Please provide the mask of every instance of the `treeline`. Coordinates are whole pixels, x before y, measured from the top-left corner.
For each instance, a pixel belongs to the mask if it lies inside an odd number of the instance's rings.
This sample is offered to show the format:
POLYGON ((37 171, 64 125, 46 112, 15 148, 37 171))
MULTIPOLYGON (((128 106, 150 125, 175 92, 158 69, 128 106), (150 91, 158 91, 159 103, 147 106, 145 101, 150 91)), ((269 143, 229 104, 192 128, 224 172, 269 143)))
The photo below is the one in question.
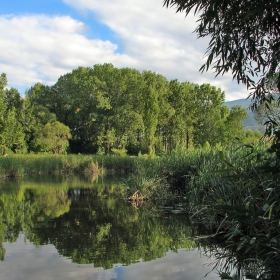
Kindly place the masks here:
POLYGON ((162 75, 149 71, 140 72, 136 69, 126 68, 119 69, 110 64, 104 64, 91 67, 80 67, 65 75, 61 76, 54 85, 48 86, 38 83, 29 89, 23 99, 15 88, 6 89, 7 81, 6 75, 2 74, 0 80, 0 153, 4 154, 10 151, 14 153, 52 153, 56 154, 69 153, 127 154, 136 155, 140 153, 149 155, 158 154, 162 151, 169 151, 179 146, 190 148, 205 146, 230 145, 237 138, 247 141, 253 141, 261 136, 260 132, 244 131, 242 122, 247 116, 246 110, 238 106, 231 109, 224 105, 225 92, 208 84, 199 85, 189 82, 169 81, 162 75))

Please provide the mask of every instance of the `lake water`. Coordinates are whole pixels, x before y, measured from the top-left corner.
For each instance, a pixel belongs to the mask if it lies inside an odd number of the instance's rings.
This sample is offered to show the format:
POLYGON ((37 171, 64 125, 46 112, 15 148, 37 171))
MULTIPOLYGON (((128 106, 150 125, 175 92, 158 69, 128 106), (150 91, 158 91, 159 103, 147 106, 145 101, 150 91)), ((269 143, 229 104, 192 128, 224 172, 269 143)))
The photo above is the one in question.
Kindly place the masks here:
POLYGON ((189 225, 187 216, 181 214, 177 215, 159 212, 157 207, 150 203, 134 206, 120 198, 116 198, 116 193, 120 192, 120 179, 61 177, 40 177, 0 181, 0 236, 1 240, 0 255, 0 279, 5 280, 94 279, 143 280, 141 279, 192 280, 202 279, 207 273, 206 279, 220 279, 215 271, 211 272, 214 261, 201 254, 192 238, 197 232, 189 225))

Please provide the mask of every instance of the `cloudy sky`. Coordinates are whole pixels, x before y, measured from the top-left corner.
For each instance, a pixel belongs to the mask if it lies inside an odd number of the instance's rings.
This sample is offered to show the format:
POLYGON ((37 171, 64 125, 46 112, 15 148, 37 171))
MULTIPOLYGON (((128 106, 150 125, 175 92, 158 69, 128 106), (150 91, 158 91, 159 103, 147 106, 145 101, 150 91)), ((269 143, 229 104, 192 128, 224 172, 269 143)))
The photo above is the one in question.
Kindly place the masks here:
POLYGON ((208 43, 207 39, 196 39, 196 35, 192 33, 196 25, 196 19, 192 14, 186 18, 183 14, 176 14, 174 8, 163 8, 163 0, 39 0, 8 0, 0 4, 0 73, 7 73, 8 87, 16 87, 22 94, 38 81, 46 85, 53 85, 61 75, 65 74, 80 66, 91 67, 95 64, 111 63, 118 68, 127 67, 141 70, 151 70, 163 75, 170 80, 188 81, 200 84, 209 83, 226 91, 226 101, 247 97, 248 93, 245 86, 233 82, 230 74, 215 79, 215 75, 211 71, 202 74, 198 71, 204 61, 203 57, 208 43))

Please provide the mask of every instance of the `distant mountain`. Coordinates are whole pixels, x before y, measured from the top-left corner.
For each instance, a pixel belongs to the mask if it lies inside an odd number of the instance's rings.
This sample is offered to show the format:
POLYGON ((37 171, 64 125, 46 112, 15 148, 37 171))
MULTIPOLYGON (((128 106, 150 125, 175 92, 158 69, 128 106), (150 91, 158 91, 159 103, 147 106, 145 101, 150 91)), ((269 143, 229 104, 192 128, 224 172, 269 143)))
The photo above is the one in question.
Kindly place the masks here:
POLYGON ((230 110, 233 106, 234 106, 238 105, 247 110, 248 115, 249 117, 243 121, 243 125, 245 126, 245 129, 258 130, 262 131, 263 129, 257 122, 254 117, 254 113, 249 109, 251 103, 251 99, 239 99, 237 100, 225 102, 225 105, 229 107, 230 110))

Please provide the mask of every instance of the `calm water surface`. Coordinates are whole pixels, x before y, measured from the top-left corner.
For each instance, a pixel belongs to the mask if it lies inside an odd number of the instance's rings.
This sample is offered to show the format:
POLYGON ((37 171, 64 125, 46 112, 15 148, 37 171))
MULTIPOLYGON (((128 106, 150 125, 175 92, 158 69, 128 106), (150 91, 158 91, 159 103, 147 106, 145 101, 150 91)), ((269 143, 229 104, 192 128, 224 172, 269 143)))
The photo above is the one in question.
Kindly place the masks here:
POLYGON ((135 280, 146 279, 162 279, 171 280, 188 279, 192 280, 201 279, 208 273, 206 279, 219 279, 212 269, 211 260, 201 254, 192 238, 194 231, 188 224, 186 215, 161 214, 154 205, 147 203, 143 205, 132 205, 114 196, 121 191, 119 179, 84 178, 70 177, 58 177, 33 177, 17 180, 0 182, 0 209, 1 213, 0 222, 1 241, 0 254, 0 280, 75 279, 131 279, 135 280))

